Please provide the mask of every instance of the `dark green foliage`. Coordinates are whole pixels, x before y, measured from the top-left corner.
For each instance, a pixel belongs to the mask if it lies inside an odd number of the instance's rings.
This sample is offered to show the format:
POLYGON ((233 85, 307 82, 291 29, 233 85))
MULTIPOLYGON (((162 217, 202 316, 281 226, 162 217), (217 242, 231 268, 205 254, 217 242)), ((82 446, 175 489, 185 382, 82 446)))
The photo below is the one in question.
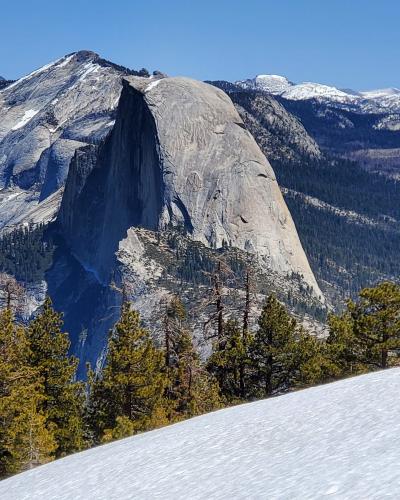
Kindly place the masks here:
POLYGON ((247 395, 248 371, 247 369, 250 364, 247 339, 249 339, 249 332, 244 333, 237 322, 230 320, 224 326, 223 333, 223 337, 215 342, 213 348, 213 352, 207 364, 209 371, 214 374, 219 383, 222 394, 229 400, 244 399, 247 395))
POLYGON ((272 162, 280 186, 294 190, 317 198, 336 207, 357 212, 357 213, 372 217, 379 217, 388 216, 400 219, 400 183, 376 174, 369 173, 362 169, 357 163, 342 159, 323 159, 319 161, 312 161, 308 158, 304 158, 300 163, 278 161, 272 162))
POLYGON ((279 185, 291 191, 285 197, 311 265, 318 279, 329 284, 325 290, 329 295, 334 287, 333 298, 338 304, 348 295, 355 296, 359 289, 385 279, 392 279, 399 275, 400 270, 397 256, 400 243, 400 182, 369 172, 353 161, 335 157, 359 149, 400 148, 400 135, 398 131, 385 130, 375 126, 385 115, 361 114, 338 108, 333 109, 317 100, 293 101, 273 97, 259 91, 246 90, 221 82, 213 83, 228 91, 234 103, 244 109, 243 119, 274 168, 279 185), (272 104, 276 100, 297 117, 310 135, 318 144, 324 154, 319 160, 302 150, 296 135, 275 113, 272 104), (336 209, 350 211, 372 219, 373 223, 366 221, 354 221, 349 217, 331 210, 312 206, 296 193, 314 197, 336 209))
POLYGON ((83 384, 75 381, 78 360, 68 354, 70 343, 67 333, 62 332, 62 316, 53 309, 51 301, 48 297, 39 315, 31 321, 27 329, 27 335, 31 351, 30 358, 30 363, 37 371, 43 382, 44 390, 44 399, 42 405, 43 410, 48 416, 48 420, 57 442, 57 452, 58 456, 80 450, 84 447, 82 416, 83 418, 83 403, 84 399, 83 384))
POLYGON ((343 375, 366 372, 376 369, 383 369, 399 364, 400 344, 400 285, 390 282, 384 282, 373 288, 367 288, 360 291, 358 302, 348 301, 347 310, 341 316, 330 316, 330 335, 328 339, 332 358, 343 375))
POLYGON ((11 310, 7 308, 0 312, 0 477, 36 466, 46 462, 53 458, 56 445, 47 412, 43 410, 43 403, 46 398, 43 382, 38 369, 31 364, 32 353, 25 329, 15 323, 11 310))
POLYGON ((360 289, 367 285, 372 285, 383 277, 397 276, 399 268, 398 254, 400 246, 400 232, 365 224, 365 225, 350 222, 346 219, 306 204, 298 197, 289 197, 285 198, 298 230, 300 238, 313 270, 319 278, 338 285, 348 294, 355 296, 360 289))
POLYGON ((164 359, 162 351, 156 348, 148 330, 141 326, 139 314, 131 308, 129 303, 124 303, 122 307, 121 316, 110 335, 106 365, 102 373, 97 377, 91 374, 90 421, 96 442, 108 440, 119 437, 125 432, 130 434, 163 425, 167 422, 165 414, 163 394, 167 382, 164 367, 164 359))
POLYGON ((302 123, 308 132, 324 149, 328 148, 345 151, 356 148, 360 144, 365 148, 400 148, 400 136, 399 131, 383 129, 379 127, 375 127, 387 114, 360 113, 346 109, 331 108, 329 104, 324 104, 317 100, 287 100, 280 97, 276 97, 286 110, 295 115, 302 123), (348 123, 346 127, 341 126, 343 122, 348 123))
POLYGON ((276 298, 275 296, 271 295, 267 299, 258 322, 259 326, 251 346, 250 354, 254 368, 253 379, 253 392, 259 396, 268 396, 279 390, 287 390, 292 386, 296 375, 296 349, 297 345, 296 332, 297 325, 294 319, 290 317, 285 308, 276 298))
POLYGON ((394 277, 399 274, 398 248, 400 248, 400 229, 390 218, 400 219, 400 183, 366 172, 354 163, 343 160, 324 160, 320 162, 305 161, 301 164, 278 162, 273 163, 280 185, 300 193, 305 193, 339 209, 353 211, 374 220, 374 224, 355 220, 326 209, 322 209, 307 203, 299 195, 288 193, 285 199, 293 218, 312 268, 318 278, 340 287, 342 297, 348 295, 355 296, 358 290, 366 286, 370 286, 381 280, 394 277))
POLYGON ((156 344, 151 333, 141 325, 139 314, 127 303, 123 304, 120 318, 110 335, 106 366, 97 374, 89 369, 86 398, 81 384, 75 381, 77 359, 68 356, 69 339, 62 331, 62 319, 47 299, 41 311, 27 327, 17 325, 9 308, 0 312, 0 477, 32 467, 83 448, 155 428, 231 404, 271 396, 347 376, 398 365, 400 350, 400 285, 386 281, 376 287, 361 290, 358 302, 349 301, 346 312, 329 318, 329 338, 325 341, 308 334, 290 315, 283 304, 273 294, 267 297, 255 331, 251 327, 248 314, 251 310, 250 275, 248 270, 243 311, 224 311, 230 319, 223 322, 221 330, 217 327, 213 351, 207 362, 202 362, 196 348, 182 301, 176 296, 163 306, 164 322, 164 340, 156 344))
POLYGON ((54 247, 52 240, 46 236, 46 225, 40 225, 20 228, 5 234, 0 239, 0 270, 14 276, 18 280, 26 283, 38 281, 42 280, 46 271, 51 266, 54 247))
POLYGON ((187 322, 185 309, 178 297, 173 297, 166 307, 164 319, 164 342, 165 364, 168 384, 166 390, 167 409, 169 421, 175 421, 219 408, 221 404, 218 385, 212 376, 207 373, 193 344, 193 335, 190 331, 187 322))

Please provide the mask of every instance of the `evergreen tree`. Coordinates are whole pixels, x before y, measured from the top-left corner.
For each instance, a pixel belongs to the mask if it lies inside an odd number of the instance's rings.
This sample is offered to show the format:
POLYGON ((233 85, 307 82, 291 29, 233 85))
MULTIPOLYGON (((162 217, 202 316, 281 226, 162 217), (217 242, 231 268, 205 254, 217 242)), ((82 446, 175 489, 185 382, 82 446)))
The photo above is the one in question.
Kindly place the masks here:
POLYGON ((223 395, 231 401, 237 399, 245 397, 247 377, 246 367, 249 363, 247 347, 250 341, 250 337, 246 329, 246 342, 245 344, 243 332, 236 321, 230 320, 225 323, 223 331, 224 335, 223 339, 219 339, 214 343, 213 352, 208 362, 208 368, 210 372, 214 374, 219 383, 223 395))
POLYGON ((10 473, 17 472, 51 460, 56 446, 52 432, 47 426, 48 416, 39 408, 44 398, 44 387, 36 369, 29 366, 30 349, 24 328, 14 325, 12 311, 8 308, 0 312, 0 476, 4 476, 10 473))
POLYGON ((340 316, 331 316, 330 321, 330 335, 328 340, 334 357, 344 375, 350 373, 359 373, 379 368, 383 369, 398 363, 398 354, 400 347, 400 286, 391 282, 383 282, 375 287, 363 289, 359 294, 360 298, 358 302, 349 301, 347 305, 347 311, 340 316))
POLYGON ((363 357, 362 353, 363 349, 362 345, 357 339, 354 333, 354 325, 353 318, 348 310, 338 315, 331 314, 328 318, 329 334, 326 342, 327 354, 332 363, 336 368, 335 370, 337 377, 344 377, 350 375, 356 375, 368 371, 363 361, 363 357))
POLYGON ((400 348, 400 286, 391 282, 384 282, 375 287, 363 289, 360 293, 360 301, 356 304, 350 301, 348 306, 353 322, 353 328, 354 334, 357 339, 365 348, 363 361, 368 367, 385 368, 397 363, 397 353, 400 348), (392 353, 393 357, 389 357, 392 353))
POLYGON ((114 438, 157 427, 167 423, 164 406, 165 402, 163 396, 166 384, 164 365, 163 352, 156 348, 148 331, 141 326, 139 314, 131 308, 129 303, 123 303, 121 317, 111 332, 106 363, 103 373, 92 381, 90 404, 91 419, 97 439, 109 440, 114 438))
POLYGON ((27 331, 31 351, 30 360, 32 367, 38 370, 39 375, 43 381, 45 398, 41 406, 44 412, 48 414, 48 418, 53 427, 58 447, 57 452, 58 456, 73 452, 84 448, 85 444, 84 440, 83 417, 84 389, 83 384, 75 381, 78 360, 68 354, 70 342, 67 334, 62 332, 62 315, 54 311, 50 298, 46 298, 42 311, 29 325, 27 331))
POLYGON ((199 356, 193 344, 192 335, 187 326, 185 306, 176 295, 170 301, 167 306, 164 321, 164 346, 166 370, 168 383, 166 393, 169 420, 174 421, 203 413, 220 407, 220 401, 218 384, 208 373, 201 364, 199 356))
POLYGON ((12 412, 12 417, 6 429, 5 438, 3 444, 8 456, 5 461, 6 469, 7 472, 19 472, 47 462, 53 459, 57 445, 51 428, 48 424, 48 417, 41 409, 41 404, 45 398, 43 394, 43 387, 38 383, 28 383, 14 388, 6 404, 12 412))
POLYGON ((297 344, 296 331, 297 327, 296 322, 287 312, 284 306, 273 295, 267 297, 259 319, 259 326, 251 346, 251 356, 253 368, 252 393, 256 396, 268 396, 278 391, 290 389, 298 369, 296 356, 297 344))
POLYGON ((294 384, 299 387, 311 386, 337 378, 339 373, 336 363, 332 361, 329 350, 325 341, 319 339, 305 331, 300 327, 297 332, 297 342, 295 352, 295 362, 294 366, 298 366, 298 372, 294 379, 294 384))

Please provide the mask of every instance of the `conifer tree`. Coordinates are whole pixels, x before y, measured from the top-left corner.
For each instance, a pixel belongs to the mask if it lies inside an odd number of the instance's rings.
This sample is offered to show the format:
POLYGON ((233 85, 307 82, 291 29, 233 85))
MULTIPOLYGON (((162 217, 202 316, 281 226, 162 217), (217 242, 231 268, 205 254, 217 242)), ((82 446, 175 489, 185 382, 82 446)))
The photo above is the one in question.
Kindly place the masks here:
POLYGON ((121 316, 110 335, 106 365, 101 375, 95 378, 92 388, 90 405, 95 414, 94 420, 98 439, 109 440, 123 435, 151 429, 167 423, 164 406, 165 402, 163 396, 166 384, 164 365, 163 352, 156 348, 148 330, 141 326, 139 313, 131 309, 130 304, 126 302, 122 307, 121 316))
POLYGON ((297 330, 297 342, 295 352, 295 361, 294 366, 299 368, 295 376, 293 382, 297 387, 311 386, 337 378, 339 374, 338 368, 335 362, 331 358, 329 349, 325 341, 319 339, 305 331, 302 327, 297 330))
POLYGON ((252 391, 254 396, 268 396, 278 391, 288 389, 292 384, 298 368, 296 361, 296 331, 297 327, 296 322, 287 312, 285 308, 273 294, 267 297, 259 319, 259 327, 254 337, 251 348, 251 355, 253 370, 252 391))
POLYGON ((331 316, 330 321, 330 334, 328 342, 331 346, 332 352, 340 366, 342 373, 359 373, 375 369, 383 369, 398 363, 398 354, 400 347, 400 285, 390 282, 384 282, 374 287, 361 290, 358 302, 349 301, 347 305, 347 311, 340 316, 331 316))
POLYGON ((365 288, 359 293, 360 299, 358 303, 349 302, 348 307, 350 313, 353 321, 353 328, 354 334, 358 341, 364 346, 363 361, 366 365, 372 368, 386 368, 393 364, 397 364, 397 353, 400 348, 400 286, 391 282, 384 282, 373 288, 365 288), (393 353, 393 357, 389 356, 393 353))
POLYGON ((357 339, 354 333, 354 323, 350 312, 347 310, 338 315, 331 314, 328 318, 329 334, 326 343, 327 354, 332 363, 336 368, 336 377, 344 377, 350 375, 355 375, 366 372, 367 369, 362 360, 362 353, 363 349, 362 345, 357 339))
POLYGON ((193 344, 192 335, 185 324, 186 312, 184 306, 178 297, 173 297, 167 308, 168 320, 168 341, 165 345, 165 351, 169 348, 167 372, 169 381, 166 395, 169 405, 169 417, 171 421, 177 420, 199 414, 219 408, 221 404, 218 385, 212 376, 211 377, 201 364, 199 356, 193 344))
POLYGON ((37 369, 39 375, 43 381, 45 398, 41 406, 44 412, 48 414, 49 421, 53 427, 58 447, 57 452, 58 456, 82 449, 85 445, 84 439, 83 418, 84 390, 83 384, 75 381, 78 360, 68 354, 70 343, 67 333, 62 333, 62 315, 53 310, 51 299, 47 297, 42 310, 38 316, 31 321, 27 330, 31 353, 30 362, 33 368, 37 369))
POLYGON ((247 355, 250 341, 252 340, 250 336, 250 327, 249 329, 251 306, 251 278, 249 269, 247 268, 246 272, 245 283, 245 301, 243 313, 242 340, 244 356, 242 356, 242 361, 239 367, 239 374, 240 394, 243 399, 246 395, 246 364, 248 364, 248 357, 247 355))
POLYGON ((208 368, 215 376, 219 383, 223 395, 229 400, 233 400, 246 397, 246 367, 249 363, 248 353, 247 348, 249 347, 250 337, 246 330, 246 337, 243 336, 243 332, 236 321, 230 320, 225 323, 224 330, 224 338, 217 341, 214 345, 213 352, 208 362, 208 368))
POLYGON ((15 388, 6 404, 15 405, 12 417, 7 427, 4 441, 4 445, 8 455, 5 461, 7 472, 18 472, 29 469, 47 462, 53 459, 57 445, 51 428, 48 424, 48 417, 41 409, 41 404, 44 399, 43 388, 40 383, 27 383, 15 388))
POLYGON ((30 349, 24 328, 14 325, 12 311, 8 308, 0 312, 0 476, 4 476, 10 473, 17 472, 51 460, 56 446, 53 434, 47 426, 47 415, 39 408, 44 398, 44 387, 36 369, 29 366, 30 349))

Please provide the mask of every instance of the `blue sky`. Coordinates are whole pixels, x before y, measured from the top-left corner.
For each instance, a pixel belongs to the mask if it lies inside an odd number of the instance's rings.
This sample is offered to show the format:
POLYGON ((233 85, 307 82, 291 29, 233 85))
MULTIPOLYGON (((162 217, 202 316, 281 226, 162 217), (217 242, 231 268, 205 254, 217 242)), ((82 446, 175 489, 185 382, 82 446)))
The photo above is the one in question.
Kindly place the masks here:
POLYGON ((107 0, 12 0, 0 0, 0 75, 10 78, 19 77, 65 54, 81 49, 90 49, 115 62, 134 68, 146 67, 150 70, 158 69, 173 75, 185 75, 200 79, 241 79, 263 73, 283 74, 293 81, 316 81, 360 90, 388 86, 400 86, 400 2, 396 0, 207 0, 107 0))

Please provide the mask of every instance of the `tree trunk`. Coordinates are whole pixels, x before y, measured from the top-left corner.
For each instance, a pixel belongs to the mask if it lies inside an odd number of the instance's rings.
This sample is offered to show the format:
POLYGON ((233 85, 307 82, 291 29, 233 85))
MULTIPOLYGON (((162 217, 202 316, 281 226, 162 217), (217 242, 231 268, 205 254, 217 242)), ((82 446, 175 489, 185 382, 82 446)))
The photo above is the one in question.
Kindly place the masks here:
POLYGON ((218 262, 217 270, 214 276, 214 289, 216 297, 217 321, 217 336, 220 346, 223 339, 224 330, 223 317, 223 310, 224 308, 222 299, 221 286, 220 276, 221 272, 221 264, 222 263, 218 262))

